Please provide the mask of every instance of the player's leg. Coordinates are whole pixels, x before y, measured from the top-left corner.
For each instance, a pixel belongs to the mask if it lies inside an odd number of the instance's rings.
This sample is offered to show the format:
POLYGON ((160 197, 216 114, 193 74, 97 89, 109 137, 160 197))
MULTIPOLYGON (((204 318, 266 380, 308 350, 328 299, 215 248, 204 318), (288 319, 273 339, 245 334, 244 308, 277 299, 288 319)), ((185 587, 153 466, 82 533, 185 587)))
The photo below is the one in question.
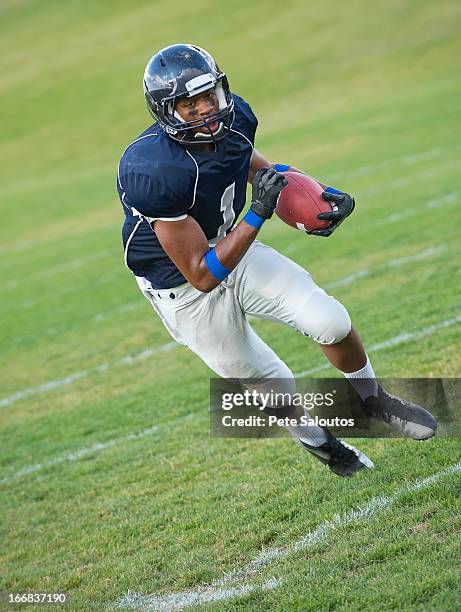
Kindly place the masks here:
MULTIPOLYGON (((186 345, 193 351, 215 372, 221 377, 236 379, 251 379, 251 383, 246 382, 248 387, 267 397, 274 393, 292 396, 296 389, 294 377, 289 368, 255 332, 247 322, 236 295, 232 280, 208 294, 199 292, 188 284, 173 290, 153 290, 147 281, 137 279, 141 289, 161 318, 168 330, 176 340, 186 345)), ((342 476, 348 476, 365 467, 372 467, 370 460, 354 449, 347 447, 322 428, 317 426, 300 425, 287 428, 295 439, 321 461, 328 464, 331 470, 342 476)), ((295 406, 273 406, 268 404, 267 412, 287 408, 291 417, 301 417, 295 406)))
POLYGON ((269 346, 262 341, 248 324, 233 291, 221 285, 209 293, 203 293, 186 284, 171 290, 161 290, 153 289, 148 280, 137 277, 136 279, 141 290, 151 304, 174 339, 192 350, 220 377, 237 379, 250 378, 293 378, 289 368, 283 363, 269 346))
POLYGON ((344 306, 318 286, 307 271, 289 259, 263 244, 255 242, 237 268, 236 289, 244 311, 257 317, 270 319, 289 325, 299 332, 312 338, 319 344, 328 360, 347 377, 360 398, 364 410, 368 415, 385 421, 401 434, 418 439, 430 438, 436 431, 436 422, 432 415, 421 407, 390 395, 379 386, 367 354, 344 306))
POLYGON ((432 414, 420 406, 390 394, 377 382, 373 368, 356 331, 352 328, 350 333, 342 340, 336 344, 330 345, 321 345, 324 354, 335 367, 342 372, 352 385, 358 394, 363 411, 370 417, 386 422, 396 433, 418 440, 427 439, 434 436, 437 428, 437 423, 432 414))

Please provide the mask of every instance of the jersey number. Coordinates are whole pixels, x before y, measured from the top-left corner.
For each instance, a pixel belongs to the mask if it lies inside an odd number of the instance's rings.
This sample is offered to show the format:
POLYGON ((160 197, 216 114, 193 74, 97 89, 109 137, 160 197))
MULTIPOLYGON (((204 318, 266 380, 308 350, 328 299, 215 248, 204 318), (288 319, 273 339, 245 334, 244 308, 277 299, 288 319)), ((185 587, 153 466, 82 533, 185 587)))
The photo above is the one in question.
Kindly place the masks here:
POLYGON ((223 222, 219 228, 216 236, 208 241, 210 246, 214 246, 226 236, 227 232, 234 222, 235 216, 235 212, 233 208, 233 205, 235 193, 235 182, 226 188, 222 196, 221 201, 220 210, 223 215, 223 222))

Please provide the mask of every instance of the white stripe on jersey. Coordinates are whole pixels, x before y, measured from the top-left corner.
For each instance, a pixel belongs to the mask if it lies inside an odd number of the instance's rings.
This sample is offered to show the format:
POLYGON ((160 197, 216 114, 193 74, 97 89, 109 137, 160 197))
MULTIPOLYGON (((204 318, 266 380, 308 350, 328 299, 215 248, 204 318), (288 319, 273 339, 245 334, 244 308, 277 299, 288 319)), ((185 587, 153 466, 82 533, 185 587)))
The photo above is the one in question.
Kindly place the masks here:
POLYGON ((164 217, 154 217, 156 218, 149 217, 145 217, 146 220, 150 223, 157 220, 166 221, 170 222, 171 221, 178 221, 182 220, 187 219, 188 215, 184 214, 179 216, 170 218, 164 217))
POLYGON ((232 128, 229 128, 231 132, 232 131, 238 134, 248 142, 252 148, 253 149, 254 149, 254 145, 251 142, 245 135, 238 131, 232 128))
POLYGON ((131 271, 133 271, 129 268, 127 260, 128 256, 128 251, 130 243, 133 237, 139 226, 142 222, 144 217, 140 217, 140 218, 137 223, 129 237, 125 246, 124 259, 126 267, 131 271))
POLYGON ((197 162, 190 152, 186 149, 185 148, 186 153, 191 157, 195 164, 197 173, 194 187, 193 200, 191 205, 189 209, 193 207, 195 203, 197 186, 199 177, 199 168, 197 162))

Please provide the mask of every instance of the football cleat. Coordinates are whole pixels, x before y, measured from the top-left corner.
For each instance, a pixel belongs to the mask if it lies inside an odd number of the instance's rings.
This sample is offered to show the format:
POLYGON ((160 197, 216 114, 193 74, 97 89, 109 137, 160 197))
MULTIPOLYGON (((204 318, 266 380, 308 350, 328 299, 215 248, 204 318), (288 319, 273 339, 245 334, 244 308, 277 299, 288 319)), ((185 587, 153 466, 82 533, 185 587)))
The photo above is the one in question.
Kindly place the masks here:
POLYGON ((363 410, 367 416, 383 421, 390 425, 393 430, 402 435, 408 437, 418 440, 422 440, 430 438, 435 435, 437 427, 437 422, 431 413, 420 406, 411 402, 401 399, 385 391, 382 387, 378 385, 378 396, 371 396, 365 400, 359 400, 363 410))
POLYGON ((351 476, 356 472, 362 469, 366 468, 370 469, 374 468, 374 464, 365 454, 333 436, 329 431, 323 428, 328 438, 326 442, 319 446, 312 446, 298 438, 298 440, 305 450, 306 450, 324 464, 329 466, 329 469, 336 474, 343 477, 351 476))

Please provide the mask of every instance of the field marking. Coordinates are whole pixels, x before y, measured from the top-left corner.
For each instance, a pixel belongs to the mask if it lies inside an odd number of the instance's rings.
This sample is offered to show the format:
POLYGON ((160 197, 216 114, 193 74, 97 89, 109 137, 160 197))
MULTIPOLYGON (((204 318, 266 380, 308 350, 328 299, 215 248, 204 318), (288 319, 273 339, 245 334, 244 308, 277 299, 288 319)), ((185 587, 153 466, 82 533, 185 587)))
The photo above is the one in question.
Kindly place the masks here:
POLYGON ((428 477, 411 482, 395 490, 392 495, 375 497, 363 505, 351 509, 319 524, 317 528, 305 535, 297 541, 287 546, 264 549, 254 560, 241 569, 230 571, 220 579, 184 591, 162 594, 155 593, 147 595, 129 592, 111 606, 117 608, 127 608, 146 611, 161 611, 165 612, 182 609, 195 605, 201 605, 215 601, 221 601, 246 594, 253 591, 275 589, 283 584, 283 579, 271 578, 261 585, 250 582, 257 578, 257 574, 276 561, 283 560, 290 556, 314 547, 336 532, 338 528, 344 528, 358 522, 369 521, 380 511, 388 509, 401 497, 430 487, 442 479, 461 472, 461 461, 428 477), (239 587, 224 588, 224 586, 236 582, 244 583, 239 587))
POLYGON ((209 584, 200 589, 174 593, 165 596, 157 595, 155 601, 145 603, 147 598, 154 597, 135 593, 128 595, 112 606, 116 608, 127 608, 147 610, 178 610, 195 605, 202 605, 219 601, 224 601, 236 597, 246 595, 255 591, 261 591, 274 589, 280 585, 281 581, 274 578, 271 578, 260 585, 248 583, 240 586, 223 588, 211 588, 209 584))
MULTIPOLYGON (((417 261, 439 253, 448 249, 447 245, 440 245, 415 254, 390 261, 386 264, 372 268, 358 271, 347 276, 322 286, 326 289, 334 288, 347 285, 362 278, 369 276, 370 272, 375 270, 378 271, 384 270, 388 267, 399 265, 413 261, 417 261)), ((108 316, 115 314, 133 310, 139 308, 143 305, 143 300, 139 300, 120 305, 107 311, 98 313, 91 318, 92 321, 97 322, 104 320, 108 316)), ((32 336, 38 338, 52 334, 56 337, 56 331, 61 328, 52 326, 43 330, 41 335, 32 336)), ((32 335, 14 337, 16 343, 32 335)), ((33 301, 27 300, 27 308, 33 307, 33 301)), ((249 317, 255 320, 256 317, 249 317)), ((26 302, 21 305, 24 307, 26 302)), ((433 199, 432 203, 436 202, 433 199)))
MULTIPOLYGON (((10 482, 16 479, 39 471, 46 468, 63 463, 69 463, 77 461, 83 457, 100 452, 106 449, 123 443, 141 439, 157 432, 165 426, 169 426, 171 423, 155 425, 137 432, 116 438, 110 439, 104 442, 97 442, 90 446, 61 454, 53 459, 23 467, 17 471, 0 479, 0 485, 10 482)), ((189 412, 188 414, 175 418, 173 422, 177 425, 181 422, 189 419, 193 415, 189 412)))
POLYGON ((17 392, 14 394, 0 400, 0 407, 5 407, 23 398, 71 384, 76 381, 87 377, 93 374, 105 372, 110 368, 120 365, 128 365, 150 357, 156 354, 170 350, 180 345, 173 341, 160 346, 144 350, 134 355, 129 354, 111 363, 103 363, 95 367, 72 374, 62 379, 50 381, 34 387, 30 387, 17 392))
POLYGON ((363 269, 341 278, 335 281, 333 281, 322 286, 325 289, 329 289, 339 287, 346 286, 357 280, 368 277, 372 269, 363 269))
POLYGON ((379 265, 375 267, 367 268, 357 271, 349 275, 322 286, 327 289, 346 286, 356 281, 369 276, 373 272, 381 272, 386 270, 389 268, 397 267, 404 264, 428 258, 447 250, 449 248, 445 245, 438 245, 440 246, 431 247, 423 251, 418 252, 412 255, 404 256, 403 257, 389 260, 387 263, 379 265))
POLYGON ((63 454, 53 459, 40 463, 24 467, 12 475, 0 479, 0 485, 15 479, 38 471, 42 469, 62 463, 76 461, 91 454, 98 452, 127 441, 141 439, 157 431, 160 426, 153 426, 136 433, 132 433, 122 437, 111 439, 105 442, 96 443, 91 446, 63 454))
MULTIPOLYGON (((395 158, 372 164, 361 166, 329 175, 329 180, 335 180, 339 178, 354 176, 367 175, 381 169, 387 169, 400 164, 411 165, 435 159, 447 153, 453 152, 460 148, 460 144, 443 148, 430 149, 411 154, 408 154, 400 158, 395 158)), ((21 251, 25 251, 35 247, 39 244, 43 243, 43 239, 31 239, 15 245, 9 244, 5 247, 1 249, 0 255, 21 251)), ((88 173, 80 173, 83 178, 87 177, 88 173)), ((48 179, 49 184, 54 184, 54 179, 48 179)), ((90 173, 91 178, 98 173, 90 173)), ((16 191, 17 186, 15 185, 12 191, 16 191)), ((106 172, 104 165, 102 172, 106 172)), ((43 177, 40 184, 43 186, 43 177)), ((25 189, 31 189, 30 186, 25 189)), ((11 185, 9 189, 11 192, 11 185)))
POLYGON ((395 502, 398 498, 402 497, 408 493, 412 493, 428 487, 447 476, 461 472, 461 461, 430 476, 405 485, 395 491, 392 496, 379 496, 373 498, 363 506, 351 509, 341 515, 335 515, 332 520, 321 523, 313 532, 309 532, 299 540, 287 547, 279 548, 269 548, 264 550, 251 562, 241 570, 235 570, 225 575, 219 582, 223 584, 239 580, 245 579, 269 565, 274 561, 288 556, 311 547, 322 541, 329 532, 334 531, 337 527, 346 526, 357 520, 369 518, 381 509, 387 508, 395 502))
POLYGON ((422 162, 434 160, 448 152, 459 149, 461 145, 454 145, 453 147, 437 148, 427 150, 412 154, 408 154, 400 158, 395 158, 362 166, 348 170, 341 171, 335 174, 329 175, 329 181, 346 177, 355 176, 365 176, 380 170, 386 170, 398 165, 413 165, 422 162))
POLYGON ((431 247, 426 250, 416 253, 415 254, 389 260, 387 263, 386 267, 396 267, 415 261, 419 261, 423 259, 427 258, 445 251, 448 249, 447 245, 440 245, 435 247, 431 247))
MULTIPOLYGON (((367 347, 366 346, 367 353, 372 353, 404 343, 425 337, 441 329, 446 328, 461 322, 461 315, 442 321, 413 332, 405 332, 385 341, 379 342, 367 347)), ((295 374, 296 378, 320 372, 333 366, 329 363, 325 363, 320 366, 302 371, 295 374)))
MULTIPOLYGON (((114 255, 114 248, 105 249, 92 254, 78 257, 69 260, 63 263, 56 264, 27 275, 27 282, 56 275, 60 272, 67 272, 77 270, 90 261, 99 260, 106 257, 114 255)), ((14 289, 20 286, 24 285, 24 280, 15 278, 8 281, 4 284, 3 289, 14 289)))
MULTIPOLYGON (((122 364, 131 365, 131 364, 150 357, 158 353, 168 351, 181 346, 175 342, 170 342, 159 347, 147 349, 135 355, 127 355, 112 363, 113 364, 105 363, 90 369, 74 373, 63 379, 51 381, 35 387, 27 388, 12 395, 0 400, 0 408, 8 406, 15 402, 28 396, 47 391, 71 384, 76 381, 87 377, 93 374, 105 372, 110 368, 122 364)), ((461 314, 460 316, 445 320, 414 332, 404 333, 383 342, 375 344, 367 348, 367 353, 375 352, 384 348, 388 348, 408 341, 429 335, 439 329, 448 327, 461 321, 461 314)), ((298 373, 294 376, 299 377, 318 372, 328 368, 331 364, 324 364, 298 373)))
MULTIPOLYGON (((121 363, 126 363, 130 356, 127 356, 109 366, 109 364, 105 363, 88 370, 80 371, 59 380, 50 381, 37 386, 27 388, 0 400, 0 408, 5 407, 19 400, 34 394, 45 392, 59 387, 69 385, 76 381, 95 373, 106 371, 108 368, 121 363)), ((392 260, 383 265, 372 268, 361 270, 332 282, 324 285, 324 289, 328 289, 345 286, 359 279, 367 277, 373 270, 377 271, 430 257, 439 253, 447 249, 447 245, 439 245, 411 255, 392 260)), ((135 361, 149 357, 157 352, 173 349, 178 345, 174 342, 162 346, 157 349, 154 348, 143 351, 132 358, 135 361)), ((140 305, 142 301, 137 302, 130 302, 114 310, 130 310, 140 305)), ((94 320, 102 320, 104 317, 104 312, 94 316, 94 320)), ((319 370, 315 369, 312 371, 319 371, 323 369, 323 365, 319 370)), ((305 373, 310 373, 308 369, 305 373)))
MULTIPOLYGON (((403 209, 386 217, 373 219, 372 225, 380 225, 395 222, 408 217, 416 213, 420 213, 423 208, 432 210, 450 204, 457 202, 459 198, 459 192, 451 192, 442 196, 429 200, 419 208, 410 207, 403 209)), ((54 296, 59 295, 68 294, 79 290, 78 286, 62 288, 59 290, 54 289, 54 296)), ((37 303, 38 299, 27 299, 17 306, 28 311, 37 303)), ((103 320, 108 313, 112 313, 123 306, 95 315, 93 320, 103 320)), ((13 279, 6 284, 6 288, 16 288, 18 281, 13 279)), ((45 270, 28 277, 30 279, 36 276, 49 276, 48 270, 45 270)), ((82 257, 75 260, 79 265, 86 260, 82 257)), ((98 286, 111 282, 106 277, 98 286)), ((285 254, 289 254, 292 250, 289 247, 283 250, 285 254)), ((110 249, 101 253, 114 253, 110 249)), ((96 256, 92 255, 85 259, 91 259, 96 256)))
POLYGON ((445 195, 427 201, 422 207, 417 208, 411 207, 405 208, 382 219, 376 219, 376 223, 392 223, 408 217, 416 213, 420 213, 424 209, 433 210, 456 202, 459 198, 459 192, 451 192, 445 195))
MULTIPOLYGON (((455 202, 459 199, 459 192, 451 192, 437 198, 433 198, 425 202, 422 207, 416 208, 412 207, 404 208, 383 218, 374 219, 374 224, 389 223, 393 223, 416 213, 420 213, 423 208, 430 210, 439 208, 445 205, 451 204, 455 202)), ((75 258, 63 264, 61 263, 28 275, 29 280, 38 280, 52 276, 64 270, 72 269, 74 270, 79 268, 90 261, 115 254, 113 249, 106 249, 95 254, 75 258)), ((21 281, 15 279, 5 282, 4 289, 15 289, 21 285, 21 281)), ((362 198, 377 192, 376 190, 364 192, 362 198)), ((399 184, 391 184, 392 188, 402 186, 399 184)), ((289 249, 285 249, 285 252, 289 253, 289 249)))
MULTIPOLYGON (((142 432, 138 434, 131 434, 130 436, 116 439, 113 443, 97 443, 88 449, 83 449, 69 453, 43 463, 36 464, 22 468, 17 472, 0 480, 0 484, 7 482, 24 475, 38 471, 43 468, 48 466, 67 461, 74 461, 80 458, 79 453, 83 453, 81 456, 94 452, 105 449, 107 445, 111 445, 127 440, 135 439, 144 435, 149 435, 142 432)), ((367 349, 367 353, 372 353, 429 335, 435 331, 461 322, 461 315, 413 332, 404 333, 382 342, 376 343, 367 349)), ((328 362, 320 366, 294 374, 296 378, 320 372, 332 366, 328 362)), ((134 356, 129 356, 131 361, 128 361, 124 358, 115 363, 133 363, 141 358, 145 358, 151 355, 155 349, 152 349, 134 356)), ((166 347, 180 346, 175 343, 169 343, 166 347)), ((142 431, 153 433, 152 428, 142 431)), ((180 417, 174 421, 180 420, 188 417, 180 417)))

